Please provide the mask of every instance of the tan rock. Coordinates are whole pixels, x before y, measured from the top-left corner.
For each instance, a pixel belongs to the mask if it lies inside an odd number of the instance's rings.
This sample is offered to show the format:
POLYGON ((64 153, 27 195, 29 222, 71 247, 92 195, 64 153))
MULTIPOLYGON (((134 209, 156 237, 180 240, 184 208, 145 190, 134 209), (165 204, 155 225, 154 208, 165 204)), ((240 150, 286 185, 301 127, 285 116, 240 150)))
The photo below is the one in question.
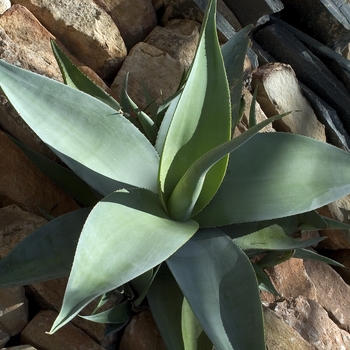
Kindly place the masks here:
POLYGON ((54 36, 47 31, 27 8, 19 5, 14 5, 0 17, 0 33, 1 37, 0 52, 0 57, 10 63, 57 80, 62 81, 61 74, 51 49, 50 43, 50 39, 54 39, 54 36))
MULTIPOLYGON (((253 101, 253 97, 251 93, 245 88, 243 90, 243 97, 245 101, 245 106, 241 122, 245 128, 246 130, 249 124, 250 109, 253 101)), ((257 101, 255 105, 256 123, 258 124, 263 121, 267 119, 267 117, 261 108, 258 102, 257 101)), ((275 132, 275 130, 272 126, 272 124, 269 124, 260 131, 261 132, 275 132)), ((240 125, 237 127, 241 127, 240 125)))
POLYGON ((2 202, 2 206, 14 203, 34 213, 41 215, 40 209, 57 216, 79 208, 75 201, 55 185, 32 164, 26 157, 13 143, 4 133, 0 132, 0 199, 2 202))
POLYGON ((139 313, 132 318, 130 322, 127 326, 123 334, 120 346, 120 350, 151 350, 166 350, 165 345, 160 335, 159 331, 149 310, 144 311, 139 313))
POLYGON ((308 299, 300 295, 299 297, 278 302, 273 306, 273 311, 282 317, 285 323, 294 328, 310 345, 310 349, 325 349, 329 350, 338 349, 348 349, 350 346, 350 334, 343 330, 338 328, 336 324, 329 317, 327 313, 316 301, 308 299))
MULTIPOLYGON (((161 22, 162 25, 166 25, 170 20, 177 18, 182 18, 187 19, 194 20, 201 23, 203 19, 203 12, 193 1, 189 0, 164 0, 165 10, 161 22)), ((235 15, 230 11, 226 4, 223 0, 218 0, 217 5, 219 16, 222 16, 235 31, 239 31, 242 27, 240 23, 237 19, 235 15)), ((218 31, 220 43, 228 41, 224 34, 218 31)))
POLYGON ((137 43, 144 40, 144 39, 156 25, 157 21, 155 11, 152 5, 152 0, 135 0, 131 1, 127 0, 94 0, 95 3, 100 6, 112 17, 118 28, 128 50, 132 48, 137 43))
POLYGON ((197 21, 187 20, 175 19, 168 22, 168 24, 164 27, 156 26, 146 38, 144 42, 168 53, 172 57, 177 60, 187 69, 190 65, 194 57, 199 39, 200 25, 197 21))
POLYGON ((70 52, 92 69, 104 79, 114 77, 126 55, 126 48, 119 31, 117 27, 111 18, 102 8, 98 6, 91 0, 72 1, 64 0, 53 1, 47 0, 14 0, 13 3, 20 4, 28 8, 44 26, 64 44, 70 52))
POLYGON ((129 71, 129 77, 128 92, 131 97, 140 108, 145 108, 147 105, 144 95, 143 83, 145 85, 153 99, 157 99, 158 103, 171 96, 177 89, 183 73, 183 68, 180 62, 174 59, 168 54, 150 45, 141 42, 134 46, 125 60, 118 74, 111 87, 119 96, 122 90, 126 75, 129 71))
POLYGON ((18 345, 20 346, 16 346, 3 348, 0 350, 37 350, 37 349, 30 345, 18 345))
MULTIPOLYGON (((320 214, 332 219, 349 224, 350 224, 350 195, 348 195, 326 206, 317 210, 320 214)), ((325 230, 321 230, 320 232, 322 236, 327 236, 328 238, 323 241, 319 243, 319 247, 323 249, 350 249, 350 230, 339 230, 327 229, 325 230)))
POLYGON ((48 221, 41 217, 31 213, 25 211, 21 209, 17 206, 13 204, 2 208, 0 208, 0 259, 3 259, 17 244, 34 231, 44 225, 48 221))
MULTIPOLYGON (((305 269, 304 264, 302 259, 292 258, 283 263, 276 266, 267 270, 267 272, 276 289, 280 294, 283 298, 296 297, 302 295, 310 299, 316 299, 316 289, 312 281, 308 275, 305 269)), ((269 300, 267 301, 272 302, 275 298, 270 294, 263 294, 269 300)))
POLYGON ((267 308, 263 308, 264 314, 264 323, 266 342, 267 348, 270 350, 313 350, 312 346, 303 339, 298 332, 288 325, 278 314, 267 308))
POLYGON ((349 298, 350 292, 350 287, 343 280, 336 271, 328 265, 324 263, 308 260, 304 261, 305 270, 315 287, 316 291, 316 301, 326 310, 333 321, 341 328, 350 333, 350 302, 349 298))
POLYGON ((328 257, 344 265, 344 267, 331 266, 339 273, 339 274, 348 285, 350 285, 350 253, 349 249, 341 249, 337 250, 328 250, 327 253, 327 257, 328 257))
POLYGON ((24 287, 14 287, 10 288, 0 288, 0 329, 8 334, 8 335, 13 336, 20 333, 28 323, 28 310, 27 299, 25 295, 24 287))
POLYGON ((87 335, 82 331, 70 323, 65 326, 52 335, 46 334, 51 328, 54 321, 57 316, 56 312, 49 310, 39 312, 21 333, 21 339, 23 343, 30 344, 39 349, 62 350, 62 349, 69 350, 83 350, 87 349, 92 350, 102 350, 105 349, 95 342, 87 335))
POLYGON ((292 112, 281 120, 276 121, 273 125, 277 131, 290 132, 314 138, 326 142, 326 138, 324 126, 319 122, 310 105, 307 100, 303 97, 296 77, 292 67, 286 64, 278 63, 271 63, 258 68, 253 74, 252 85, 254 89, 258 84, 258 93, 257 100, 265 113, 269 117, 288 112, 292 112))
POLYGON ((1 0, 0 3, 0 14, 2 14, 11 7, 11 4, 10 0, 1 0))

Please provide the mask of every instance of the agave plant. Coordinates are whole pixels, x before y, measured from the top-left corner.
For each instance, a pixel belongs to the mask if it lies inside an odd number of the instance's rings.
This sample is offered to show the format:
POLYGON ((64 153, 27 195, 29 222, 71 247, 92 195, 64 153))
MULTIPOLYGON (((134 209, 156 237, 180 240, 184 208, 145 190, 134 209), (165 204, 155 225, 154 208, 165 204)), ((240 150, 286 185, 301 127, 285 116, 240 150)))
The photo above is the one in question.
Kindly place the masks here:
POLYGON ((315 209, 350 193, 350 154, 327 144, 297 135, 281 133, 257 133, 279 115, 255 126, 252 108, 250 129, 238 137, 232 138, 232 129, 238 124, 242 83, 243 62, 248 43, 249 28, 244 29, 221 48, 217 39, 215 19, 216 1, 211 0, 208 5, 195 58, 177 93, 159 107, 153 118, 137 108, 125 91, 122 106, 86 78, 53 43, 53 47, 67 86, 0 61, 0 85, 5 94, 26 122, 69 168, 64 168, 47 160, 19 144, 32 160, 78 201, 84 208, 54 219, 21 242, 0 264, 0 286, 21 285, 70 275, 61 310, 50 333, 65 325, 93 300, 100 297, 102 305, 112 291, 117 290, 134 297, 109 310, 85 317, 91 321, 111 323, 110 330, 117 330, 130 319, 132 306, 139 306, 146 295, 152 312, 169 349, 232 349, 265 349, 262 309, 259 297, 259 287, 274 291, 262 269, 293 256, 330 261, 304 249, 318 242, 320 238, 304 241, 289 236, 297 230, 329 227, 333 222, 316 214, 315 209), (127 118, 128 110, 135 111, 143 128, 143 133, 127 118), (250 256, 265 256, 253 265, 250 256))

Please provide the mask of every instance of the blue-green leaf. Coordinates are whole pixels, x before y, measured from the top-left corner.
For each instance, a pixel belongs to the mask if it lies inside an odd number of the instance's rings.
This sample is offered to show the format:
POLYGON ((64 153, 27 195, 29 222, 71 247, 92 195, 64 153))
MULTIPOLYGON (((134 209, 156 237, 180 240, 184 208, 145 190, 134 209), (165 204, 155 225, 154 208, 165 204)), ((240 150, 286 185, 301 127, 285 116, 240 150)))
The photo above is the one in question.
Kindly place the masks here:
POLYGON ((76 66, 56 43, 54 40, 51 40, 51 45, 53 53, 61 71, 65 84, 71 87, 75 88, 88 94, 100 100, 108 105, 117 111, 121 108, 119 103, 111 96, 94 82, 90 79, 76 66))
POLYGON ((157 191, 157 176, 159 160, 158 154, 143 134, 126 119, 106 104, 84 93, 58 82, 0 61, 0 85, 7 97, 25 121, 45 143, 49 145, 64 162, 85 181, 99 192, 104 195, 122 187, 134 186, 147 188, 155 192, 157 191))
MULTIPOLYGON (((190 166, 199 158, 215 147, 229 140, 231 132, 230 99, 225 70, 216 31, 215 19, 216 11, 216 1, 212 0, 208 3, 208 8, 203 22, 201 36, 195 57, 186 83, 177 103, 170 106, 170 110, 174 109, 174 113, 171 118, 163 119, 168 124, 171 119, 162 150, 159 173, 160 194, 166 209, 168 200, 175 187, 190 166)), ((193 197, 187 197, 190 202, 184 204, 189 208, 195 204, 201 208, 212 198, 223 178, 226 168, 228 157, 226 156, 213 166, 207 174, 199 194, 193 197)), ((188 215, 184 214, 181 220, 186 220, 188 215)), ((169 214, 173 216, 171 207, 169 214)))
POLYGON ((19 286, 52 279, 69 276, 78 240, 84 223, 91 209, 86 208, 69 213, 59 217, 51 221, 28 236, 17 245, 5 258, 0 261, 0 287, 19 286))
POLYGON ((166 259, 191 238, 198 228, 198 224, 194 221, 178 222, 171 220, 164 211, 157 195, 147 190, 139 189, 117 191, 107 196, 93 208, 85 224, 80 237, 66 291, 61 311, 52 328, 52 333, 68 322, 86 305, 95 298, 126 283, 156 266, 166 259))
POLYGON ((278 225, 273 225, 263 229, 235 239, 233 240, 243 251, 250 250, 290 250, 298 248, 303 248, 314 245, 325 239, 327 237, 318 237, 307 240, 302 241, 299 239, 291 237, 285 234, 284 230, 278 225))
POLYGON ((189 241, 167 260, 168 265, 198 320, 213 344, 218 349, 265 350, 262 312, 257 283, 255 273, 248 258, 234 243, 229 237, 219 230, 215 229, 201 229, 189 241))
POLYGON ((249 222, 279 218, 310 211, 336 200, 350 193, 350 154, 331 145, 299 135, 284 133, 262 133, 256 135, 248 142, 231 153, 228 167, 225 178, 213 199, 194 219, 202 226, 217 226, 243 222, 249 222))

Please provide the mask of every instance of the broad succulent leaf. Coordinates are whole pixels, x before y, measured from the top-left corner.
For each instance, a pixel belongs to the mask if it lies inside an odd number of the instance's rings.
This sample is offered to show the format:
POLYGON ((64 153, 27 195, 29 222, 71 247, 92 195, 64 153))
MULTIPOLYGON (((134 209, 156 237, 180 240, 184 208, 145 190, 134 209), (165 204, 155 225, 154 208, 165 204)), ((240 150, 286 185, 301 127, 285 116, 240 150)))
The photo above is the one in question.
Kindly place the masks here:
POLYGON ((325 239, 327 237, 317 237, 307 240, 302 241, 299 239, 291 237, 285 234, 284 230, 278 225, 273 225, 263 229, 249 234, 242 237, 236 238, 233 240, 237 246, 241 248, 243 251, 256 250, 292 250, 298 248, 303 248, 314 245, 325 239))
POLYGON ((242 90, 243 80, 243 68, 249 41, 248 36, 252 27, 248 26, 237 33, 230 38, 221 48, 222 53, 224 61, 226 73, 228 81, 230 91, 232 114, 232 123, 234 128, 238 124, 239 120, 239 114, 242 90))
POLYGON ((286 114, 282 114, 265 120, 237 137, 222 144, 212 149, 192 164, 179 181, 169 199, 168 204, 168 209, 172 214, 172 218, 182 220, 190 216, 191 212, 185 212, 183 208, 187 208, 185 203, 193 202, 197 198, 205 180, 207 174, 214 164, 227 155, 243 145, 244 143, 248 141, 260 130, 267 125, 276 120, 282 118, 286 114))
POLYGON ((88 217, 81 233, 61 310, 50 332, 54 332, 72 319, 84 306, 97 297, 124 284, 151 269, 165 260, 192 237, 199 227, 195 221, 179 222, 170 219, 163 209, 157 195, 147 190, 139 189, 117 191, 107 196, 95 206, 88 217))
POLYGON ((218 229, 202 229, 166 261, 168 265, 195 315, 214 346, 218 349, 265 350, 262 313, 256 277, 252 265, 247 257, 234 243, 231 239, 218 229))
POLYGON ((90 208, 86 208, 66 214, 55 219, 33 232, 18 244, 5 258, 0 261, 0 287, 20 286, 29 284, 68 276, 71 269, 77 244, 83 225, 91 210, 90 208))
MULTIPOLYGON (((166 208, 168 199, 178 182, 190 166, 199 158, 213 148, 229 140, 231 131, 230 100, 227 81, 220 48, 216 32, 215 19, 215 1, 210 1, 206 15, 203 22, 201 38, 197 50, 187 81, 177 103, 168 128, 161 156, 159 173, 160 193, 166 208)), ((216 191, 221 182, 225 172, 228 157, 227 156, 210 169, 206 177, 201 190, 195 198, 189 198, 189 202, 181 202, 182 209, 176 208, 177 212, 184 212, 181 220, 186 220, 195 205, 200 208, 206 205, 216 191)), ((172 208, 169 212, 172 217, 172 208)))
POLYGON ((226 175, 218 191, 211 202, 197 215, 193 218, 202 226, 218 226, 236 223, 249 222, 274 219, 310 211, 334 201, 350 193, 350 154, 326 143, 298 135, 283 133, 262 133, 256 135, 246 144, 231 153, 226 175))
POLYGON ((157 192, 157 176, 159 160, 157 152, 141 132, 126 119, 106 104, 84 93, 53 80, 47 78, 11 65, 1 60, 0 65, 0 85, 7 97, 24 120, 45 143, 76 173, 85 181, 104 196, 120 188, 134 186, 146 188, 157 192))

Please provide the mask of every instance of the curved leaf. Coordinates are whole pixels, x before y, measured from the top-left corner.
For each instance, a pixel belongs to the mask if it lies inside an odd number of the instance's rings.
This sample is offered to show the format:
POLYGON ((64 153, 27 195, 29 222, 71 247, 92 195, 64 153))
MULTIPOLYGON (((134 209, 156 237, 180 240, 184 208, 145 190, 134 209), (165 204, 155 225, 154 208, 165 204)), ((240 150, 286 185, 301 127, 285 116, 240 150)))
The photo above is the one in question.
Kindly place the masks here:
POLYGON ((237 33, 230 38, 221 48, 230 91, 232 111, 232 119, 233 127, 236 127, 239 121, 239 114, 242 91, 243 79, 243 68, 249 41, 248 36, 252 26, 248 26, 237 33))
POLYGON ((85 221, 92 208, 84 208, 61 216, 51 221, 28 236, 17 245, 5 258, 0 261, 0 287, 20 286, 62 277, 68 276, 71 269, 78 240, 85 221))
POLYGON ((231 152, 240 147, 246 142, 250 140, 254 135, 264 127, 274 121, 280 119, 289 113, 284 114, 269 118, 251 128, 242 134, 212 149, 197 160, 192 164, 179 181, 171 195, 168 202, 168 209, 174 219, 181 220, 187 220, 191 215, 195 202, 198 197, 201 190, 207 174, 211 167, 226 155, 231 152), (188 203, 194 203, 190 207, 188 203))
POLYGON ((153 316, 168 350, 188 350, 192 349, 205 350, 211 350, 213 346, 204 332, 196 332, 196 338, 193 337, 194 333, 187 328, 188 322, 195 325, 193 331, 196 331, 197 327, 193 318, 193 313, 185 306, 186 310, 183 309, 184 299, 183 294, 166 264, 162 264, 149 290, 147 297, 153 316))
POLYGON ((310 211, 318 208, 350 193, 350 154, 335 147, 325 143, 299 135, 284 133, 262 133, 256 135, 246 144, 231 153, 227 172, 220 188, 212 200, 194 219, 202 226, 217 226, 243 222, 249 222, 273 219, 310 211))
POLYGON ((99 313, 88 316, 84 315, 79 315, 80 317, 93 322, 101 323, 123 324, 129 321, 132 315, 131 304, 129 300, 127 300, 109 309, 99 313))
POLYGON ((215 229, 201 229, 189 241, 167 260, 168 265, 198 320, 206 333, 217 349, 265 350, 262 312, 256 277, 251 264, 246 255, 234 244, 232 240, 219 230, 215 229))
POLYGON ((86 305, 95 298, 129 281, 154 267, 166 259, 187 241, 198 230, 198 224, 193 221, 177 222, 170 219, 163 210, 157 195, 147 190, 141 189, 136 189, 128 191, 123 190, 112 193, 99 202, 93 209, 85 224, 80 237, 66 291, 61 311, 52 328, 52 333, 68 322, 86 305))
POLYGON ((57 44, 54 40, 51 40, 51 47, 56 60, 58 64, 65 83, 69 86, 75 88, 88 94, 100 100, 108 105, 114 109, 118 112, 121 108, 119 103, 103 89, 85 75, 69 58, 57 44))
POLYGON ((38 135, 44 142, 48 144, 65 163, 85 181, 99 192, 105 195, 115 190, 128 185, 147 188, 155 192, 157 191, 157 176, 159 160, 157 152, 141 132, 137 129, 126 119, 104 103, 84 93, 53 80, 19 68, 0 60, 0 86, 15 108, 26 122, 38 135))
POLYGON ((325 239, 327 237, 318 237, 307 240, 302 241, 299 239, 291 237, 285 234, 284 230, 278 225, 273 225, 260 230, 249 234, 242 237, 236 238, 233 240, 238 247, 245 251, 248 250, 292 250, 298 248, 303 248, 314 245, 325 239))
MULTIPOLYGON (((159 173, 160 195, 164 197, 163 201, 166 205, 168 199, 178 182, 190 166, 199 158, 213 148, 230 139, 231 127, 229 91, 221 52, 216 32, 215 18, 216 10, 216 0, 210 0, 203 23, 201 37, 188 79, 175 109, 165 140, 161 156, 159 173)), ((207 204, 217 190, 223 178, 227 164, 228 157, 226 156, 211 168, 206 177, 199 198, 190 198, 189 208, 195 204, 200 208, 207 204)), ((185 216, 182 220, 187 220, 185 216)))

